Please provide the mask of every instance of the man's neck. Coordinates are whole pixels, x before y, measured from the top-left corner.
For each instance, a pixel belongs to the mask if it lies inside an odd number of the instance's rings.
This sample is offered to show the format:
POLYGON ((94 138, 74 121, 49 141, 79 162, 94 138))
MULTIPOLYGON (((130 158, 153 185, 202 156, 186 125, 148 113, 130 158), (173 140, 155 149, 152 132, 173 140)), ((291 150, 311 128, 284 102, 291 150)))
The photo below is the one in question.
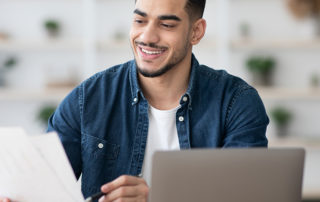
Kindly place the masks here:
POLYGON ((139 72, 139 81, 143 92, 150 105, 160 110, 166 110, 174 108, 178 106, 181 96, 187 91, 191 67, 191 55, 189 58, 187 55, 188 59, 174 67, 170 70, 164 74, 158 77, 150 78, 142 76, 139 72))

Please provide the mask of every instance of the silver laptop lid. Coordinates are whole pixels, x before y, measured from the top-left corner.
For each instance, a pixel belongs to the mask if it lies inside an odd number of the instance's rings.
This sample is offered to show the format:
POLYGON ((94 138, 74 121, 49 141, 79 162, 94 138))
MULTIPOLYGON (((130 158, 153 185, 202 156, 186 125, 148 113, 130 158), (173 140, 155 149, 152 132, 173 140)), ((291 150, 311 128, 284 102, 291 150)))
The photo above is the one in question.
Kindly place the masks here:
POLYGON ((265 149, 214 149, 194 150, 168 151, 156 152, 153 157, 152 178, 150 196, 150 202, 207 202, 211 201, 224 202, 301 202, 302 183, 305 151, 302 149, 265 149))

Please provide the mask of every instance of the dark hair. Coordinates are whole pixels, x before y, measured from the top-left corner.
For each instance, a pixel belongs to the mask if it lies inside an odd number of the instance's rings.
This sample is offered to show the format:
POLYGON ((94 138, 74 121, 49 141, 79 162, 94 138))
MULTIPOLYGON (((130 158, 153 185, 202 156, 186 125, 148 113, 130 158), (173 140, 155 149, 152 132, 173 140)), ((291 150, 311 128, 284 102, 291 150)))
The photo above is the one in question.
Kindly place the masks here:
POLYGON ((191 19, 198 19, 203 17, 204 10, 205 8, 206 0, 185 0, 187 1, 185 7, 186 11, 189 15, 191 19))
MULTIPOLYGON (((185 7, 187 13, 189 14, 190 18, 198 19, 203 17, 204 10, 205 8, 206 0, 185 0, 187 1, 185 7)), ((136 2, 138 0, 135 0, 135 4, 136 2)))

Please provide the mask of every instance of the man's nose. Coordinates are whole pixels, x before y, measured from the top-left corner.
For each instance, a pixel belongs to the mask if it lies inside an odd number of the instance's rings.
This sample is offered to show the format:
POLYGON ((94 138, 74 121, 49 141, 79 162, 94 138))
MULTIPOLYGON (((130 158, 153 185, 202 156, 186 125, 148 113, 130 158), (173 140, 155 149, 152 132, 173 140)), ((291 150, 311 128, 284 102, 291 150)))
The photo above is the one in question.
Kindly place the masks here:
POLYGON ((159 41, 159 37, 158 32, 155 26, 150 24, 151 25, 146 26, 143 31, 143 32, 140 36, 141 41, 146 44, 151 44, 151 43, 155 44, 159 41))

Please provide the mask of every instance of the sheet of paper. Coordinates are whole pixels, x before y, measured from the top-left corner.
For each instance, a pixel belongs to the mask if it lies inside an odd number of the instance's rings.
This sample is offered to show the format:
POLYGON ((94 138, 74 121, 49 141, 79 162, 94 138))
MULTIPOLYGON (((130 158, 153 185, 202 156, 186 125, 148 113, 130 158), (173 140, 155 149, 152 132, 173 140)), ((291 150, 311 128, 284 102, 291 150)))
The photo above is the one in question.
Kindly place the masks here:
POLYGON ((0 128, 0 195, 8 197, 15 201, 24 202, 30 202, 45 201, 49 202, 66 201, 75 202, 84 201, 82 195, 74 177, 61 145, 55 134, 44 135, 40 137, 35 137, 31 138, 26 135, 22 129, 18 128, 0 128))
POLYGON ((43 158, 47 163, 56 175, 56 176, 63 185, 67 192, 71 194, 77 201, 82 201, 84 200, 82 196, 81 189, 77 183, 77 181, 71 167, 58 136, 56 133, 51 133, 35 136, 28 137, 36 149, 43 158))

